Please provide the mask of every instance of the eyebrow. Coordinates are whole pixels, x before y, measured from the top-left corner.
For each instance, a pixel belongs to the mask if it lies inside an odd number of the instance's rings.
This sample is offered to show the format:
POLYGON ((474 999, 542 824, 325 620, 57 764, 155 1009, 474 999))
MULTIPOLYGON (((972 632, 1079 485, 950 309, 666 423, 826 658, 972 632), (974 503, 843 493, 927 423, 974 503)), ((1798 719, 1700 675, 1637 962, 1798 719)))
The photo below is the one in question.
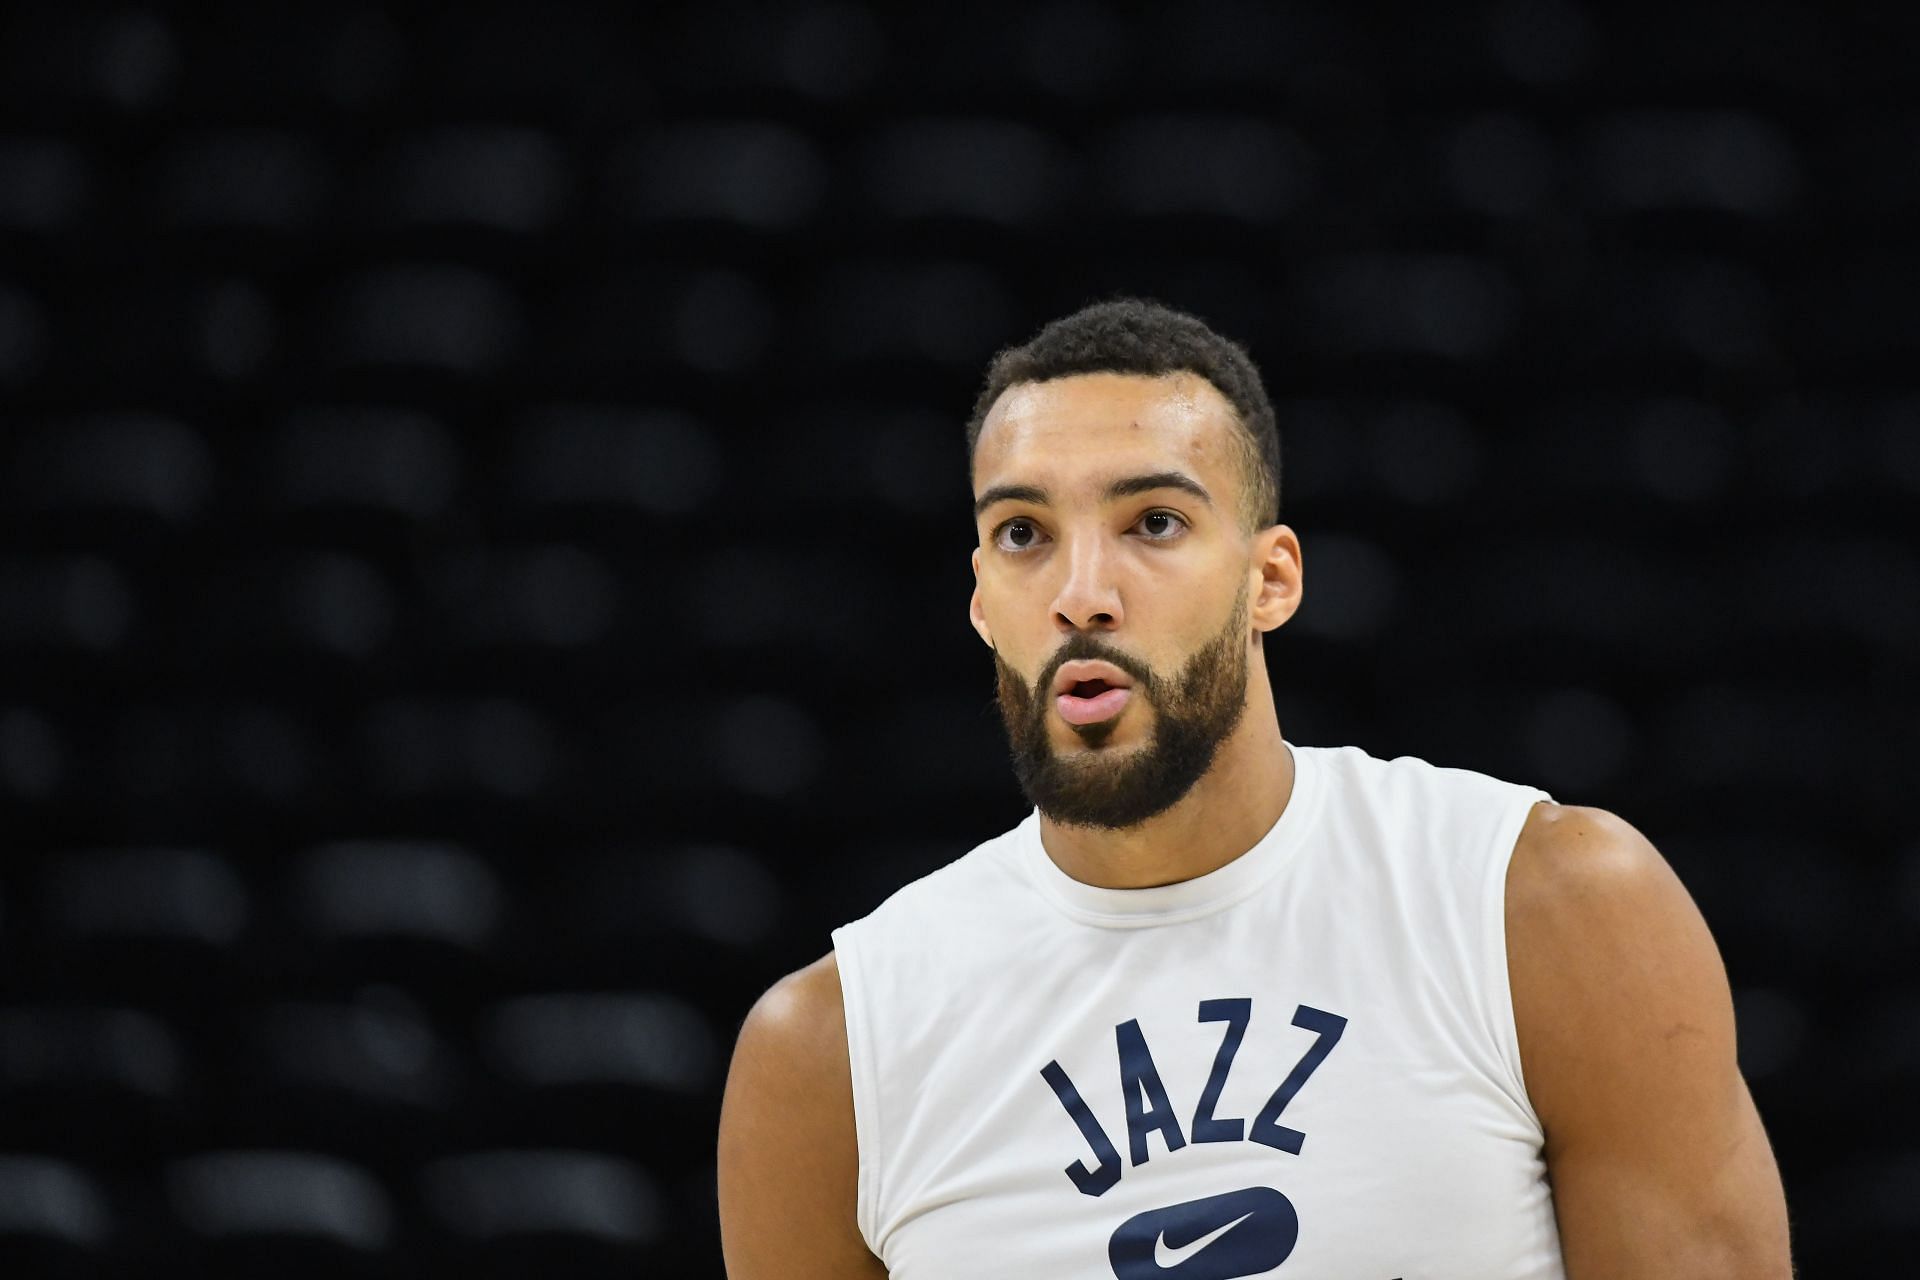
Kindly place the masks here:
MULTIPOLYGON (((1109 501, 1161 489, 1174 489, 1186 492, 1211 507, 1212 497, 1199 482, 1182 473, 1169 471, 1118 478, 1108 484, 1103 494, 1104 500, 1109 501)), ((990 487, 976 500, 974 511, 976 519, 995 503, 1012 500, 1043 506, 1050 505, 1050 498, 1046 490, 1038 486, 1022 484, 1003 484, 990 487)))

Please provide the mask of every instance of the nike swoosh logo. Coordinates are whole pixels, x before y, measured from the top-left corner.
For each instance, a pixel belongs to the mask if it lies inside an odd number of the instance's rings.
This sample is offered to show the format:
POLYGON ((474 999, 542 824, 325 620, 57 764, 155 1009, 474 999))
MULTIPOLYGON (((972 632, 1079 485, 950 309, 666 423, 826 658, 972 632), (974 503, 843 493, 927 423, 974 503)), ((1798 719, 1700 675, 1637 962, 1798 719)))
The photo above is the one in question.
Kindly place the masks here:
POLYGON ((1154 1244, 1154 1260, 1156 1265, 1163 1269, 1174 1269, 1254 1214, 1250 1211, 1182 1247, 1176 1249, 1166 1245, 1164 1228, 1156 1237, 1154 1244))
POLYGON ((1115 1280, 1224 1280, 1268 1274, 1288 1259, 1298 1241, 1298 1215, 1287 1197, 1271 1187, 1254 1186, 1170 1205, 1162 1205, 1134 1215, 1116 1227, 1108 1241, 1108 1257, 1115 1280), (1169 1247, 1169 1238, 1185 1242, 1179 1247, 1169 1247))

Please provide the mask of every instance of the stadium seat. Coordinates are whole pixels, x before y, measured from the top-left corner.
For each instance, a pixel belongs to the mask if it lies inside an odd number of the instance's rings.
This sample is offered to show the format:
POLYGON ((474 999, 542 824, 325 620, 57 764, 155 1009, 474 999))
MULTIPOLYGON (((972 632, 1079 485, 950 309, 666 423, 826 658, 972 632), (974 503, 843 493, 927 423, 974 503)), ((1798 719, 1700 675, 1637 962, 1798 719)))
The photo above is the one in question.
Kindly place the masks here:
POLYGON ((113 1206, 102 1188, 79 1165, 38 1155, 9 1153, 0 1153, 0 1263, 11 1275, 104 1276, 111 1274, 112 1252, 117 1223, 113 1206))
POLYGON ((301 1277, 379 1275, 396 1234, 395 1205, 381 1182, 350 1161, 312 1151, 227 1149, 187 1156, 168 1164, 161 1176, 169 1209, 178 1228, 177 1260, 202 1274, 237 1276, 267 1272, 301 1277))
POLYGON ((185 1045, 165 1021, 149 1013, 126 1007, 58 1004, 0 1007, 0 1129, 10 1141, 100 1166, 126 1167, 153 1151, 176 1147, 190 1133, 190 1093, 196 1082, 185 1045))
POLYGON ((615 152, 605 183, 618 214, 641 221, 680 220, 738 226, 751 230, 788 228, 808 220, 821 200, 827 179, 823 161, 805 134, 769 121, 683 125, 671 131, 652 134, 615 152))
POLYGON ((448 1112, 469 1084, 470 1068, 465 1056, 416 998, 391 984, 376 984, 356 989, 348 1001, 285 1001, 246 1010, 236 1038, 224 1048, 220 1085, 228 1128, 258 1146, 317 1146, 355 1152, 382 1170, 431 1155, 453 1139, 448 1112))
POLYGON ((93 182, 93 168, 84 150, 66 141, 48 136, 0 136, 0 226, 16 233, 54 233, 85 216, 86 204, 93 182))
POLYGON ((490 273, 474 267, 418 263, 368 269, 344 280, 326 303, 319 354, 327 364, 344 369, 428 373, 455 379, 483 374, 510 360, 522 342, 525 318, 511 288, 490 273))
POLYGON ((484 863, 463 847, 445 841, 350 840, 318 846, 299 858, 288 884, 291 911, 319 945, 351 953, 361 949, 378 955, 382 948, 394 948, 394 954, 425 963, 484 951, 494 935, 507 905, 496 876, 484 863))
POLYGON ((721 460, 712 431, 683 414, 607 405, 555 405, 530 407, 516 428, 512 458, 503 478, 507 492, 518 501, 537 508, 585 509, 596 514, 616 514, 622 510, 672 516, 696 510, 721 483, 721 460))
POLYGON ((669 1228, 669 1210, 651 1175, 629 1160, 578 1148, 507 1148, 452 1154, 423 1166, 417 1175, 421 1198, 440 1236, 434 1260, 463 1274, 503 1277, 551 1267, 582 1277, 631 1275, 669 1228))
POLYGON ((240 977, 236 952, 252 924, 251 892, 231 865, 208 850, 192 848, 121 848, 66 852, 42 866, 38 904, 47 956, 58 968, 58 989, 68 993, 173 1003, 197 988, 217 992, 240 977))
POLYGON ((183 230, 284 238, 310 232, 336 205, 335 181, 316 139, 286 132, 258 129, 207 132, 183 137, 169 147, 158 164, 154 200, 160 219, 183 230))
POLYGON ((394 143, 373 167, 361 200, 374 211, 373 219, 411 228, 474 229, 515 236, 538 233, 564 214, 573 183, 565 154, 550 138, 526 128, 440 129, 407 137, 394 143))

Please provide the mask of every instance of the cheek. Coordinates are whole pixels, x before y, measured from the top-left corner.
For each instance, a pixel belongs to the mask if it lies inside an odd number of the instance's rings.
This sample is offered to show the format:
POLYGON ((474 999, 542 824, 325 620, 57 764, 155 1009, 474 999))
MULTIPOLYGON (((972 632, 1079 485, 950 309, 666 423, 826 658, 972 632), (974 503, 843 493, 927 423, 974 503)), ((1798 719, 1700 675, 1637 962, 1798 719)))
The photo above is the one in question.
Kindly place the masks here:
POLYGON ((975 597, 980 618, 990 632, 995 650, 1017 665, 1036 660, 1033 655, 1044 648, 1050 635, 1046 628, 1049 615, 1043 606, 1038 608, 1005 585, 976 587, 975 597))
POLYGON ((1203 651, 1219 649, 1227 635, 1241 636, 1243 629, 1248 637, 1253 633, 1250 621, 1243 628, 1235 615, 1229 614, 1222 606, 1216 605, 1209 609, 1196 606, 1178 609, 1166 620, 1169 631, 1161 632, 1155 639, 1164 639, 1164 643, 1156 645, 1153 652, 1139 652, 1141 659, 1150 663, 1157 675, 1165 679, 1175 678, 1203 651))

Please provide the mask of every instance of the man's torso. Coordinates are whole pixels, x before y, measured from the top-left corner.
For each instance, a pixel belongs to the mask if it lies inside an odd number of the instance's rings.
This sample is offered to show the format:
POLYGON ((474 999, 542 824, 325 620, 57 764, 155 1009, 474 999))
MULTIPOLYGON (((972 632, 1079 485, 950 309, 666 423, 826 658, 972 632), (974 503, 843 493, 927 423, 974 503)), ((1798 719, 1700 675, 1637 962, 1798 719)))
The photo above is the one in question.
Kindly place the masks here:
POLYGON ((1495 1278, 1561 1276, 1538 1121, 1526 1099, 1507 989, 1500 914, 1506 857, 1538 791, 1408 758, 1385 763, 1353 748, 1295 748, 1297 788, 1279 825, 1248 854, 1202 879, 1150 890, 1108 891, 1070 881, 1044 857, 1034 816, 834 934, 846 1003, 860 1153, 860 1229, 897 1280, 959 1276, 1184 1277, 1495 1278))

